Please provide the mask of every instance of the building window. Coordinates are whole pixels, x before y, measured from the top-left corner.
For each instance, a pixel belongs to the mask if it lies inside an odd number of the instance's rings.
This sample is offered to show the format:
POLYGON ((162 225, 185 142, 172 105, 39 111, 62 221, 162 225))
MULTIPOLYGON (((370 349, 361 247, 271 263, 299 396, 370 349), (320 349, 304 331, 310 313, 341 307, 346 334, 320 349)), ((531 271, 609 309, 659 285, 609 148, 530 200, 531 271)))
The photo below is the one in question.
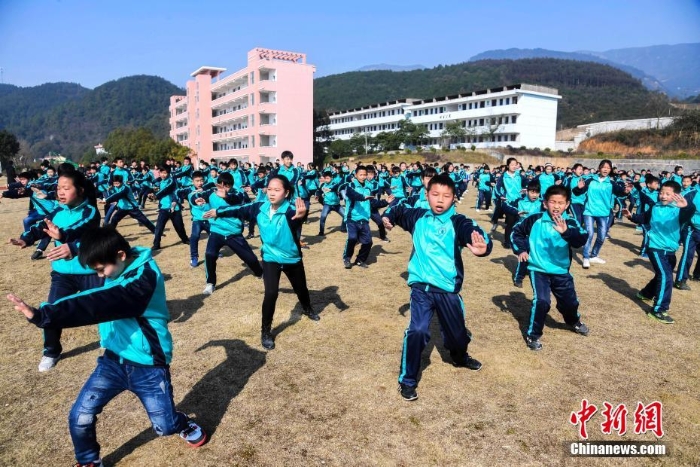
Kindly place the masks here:
POLYGON ((479 119, 479 126, 484 126, 484 119, 482 118, 483 119, 479 119))
POLYGON ((501 99, 503 98, 499 99, 499 105, 503 105, 503 99, 501 99))
POLYGON ((511 123, 514 124, 517 122, 517 118, 514 114, 514 116, 511 116, 511 123))
POLYGON ((510 135, 510 141, 516 141, 516 136, 517 135, 514 134, 510 135))
POLYGON ((485 101, 480 101, 479 106, 481 108, 485 108, 485 101))
POLYGON ((518 104, 517 103, 518 98, 517 97, 513 97, 512 99, 512 103, 514 104, 518 104))
POLYGON ((506 105, 509 105, 510 103, 510 98, 506 98, 506 105))
POLYGON ((491 106, 496 106, 497 104, 497 100, 495 99, 494 98, 491 102, 491 106))

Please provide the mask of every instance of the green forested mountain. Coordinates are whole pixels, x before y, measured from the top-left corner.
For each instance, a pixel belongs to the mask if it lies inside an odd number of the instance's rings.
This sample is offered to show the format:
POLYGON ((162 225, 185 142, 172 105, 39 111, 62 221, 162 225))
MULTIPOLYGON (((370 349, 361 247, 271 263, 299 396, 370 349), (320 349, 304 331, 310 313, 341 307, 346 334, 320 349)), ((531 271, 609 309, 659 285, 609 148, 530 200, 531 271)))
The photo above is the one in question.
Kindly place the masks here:
POLYGON ((521 83, 537 84, 557 88, 562 96, 558 110, 558 128, 599 121, 655 116, 668 107, 668 100, 664 95, 648 91, 639 81, 627 73, 607 65, 589 62, 541 58, 516 60, 485 60, 404 72, 380 71, 352 72, 328 76, 314 80, 314 107, 319 110, 338 111, 401 98, 426 98, 450 95, 521 83))
POLYGON ((8 85, 0 87, 0 128, 4 128, 13 133, 29 147, 29 151, 36 157, 42 157, 50 151, 58 152, 75 160, 80 160, 83 154, 97 144, 103 141, 112 130, 121 127, 145 127, 153 131, 156 137, 162 138, 168 136, 168 105, 170 95, 185 93, 182 89, 159 77, 141 75, 128 77, 106 83, 92 90, 84 88, 76 84, 62 83, 45 84, 37 87, 23 88, 8 85))

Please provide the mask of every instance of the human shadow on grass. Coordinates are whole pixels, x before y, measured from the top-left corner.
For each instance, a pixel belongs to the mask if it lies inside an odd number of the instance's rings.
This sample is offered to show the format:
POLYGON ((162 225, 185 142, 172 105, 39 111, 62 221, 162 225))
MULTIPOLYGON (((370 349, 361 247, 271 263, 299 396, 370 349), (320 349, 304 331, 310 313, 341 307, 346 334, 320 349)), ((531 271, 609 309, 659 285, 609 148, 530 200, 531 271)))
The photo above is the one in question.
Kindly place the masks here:
MULTIPOLYGON (((311 304, 315 311, 319 314, 326 309, 328 305, 335 304, 341 312, 349 309, 349 306, 343 301, 338 293, 338 286, 329 286, 319 291, 309 290, 311 304)), ((283 332, 288 328, 299 322, 302 318, 303 312, 303 306, 298 302, 291 311, 288 320, 278 325, 272 329, 272 334, 276 336, 283 332)), ((279 292, 284 293, 294 294, 293 289, 280 289, 279 292)))
MULTIPOLYGON (((500 308, 500 311, 510 313, 518 323, 523 339, 527 335, 527 331, 530 325, 532 305, 532 300, 528 299, 526 295, 522 292, 510 292, 509 294, 499 295, 492 297, 492 301, 496 307, 500 308)), ((555 329, 566 329, 570 331, 571 327, 562 322, 558 322, 550 316, 551 311, 556 311, 556 299, 552 297, 552 304, 550 312, 545 318, 545 326, 555 329)))
POLYGON ((512 274, 514 274, 517 268, 518 262, 518 257, 511 254, 502 257, 492 258, 490 261, 495 264, 501 264, 505 266, 506 270, 512 274))
MULTIPOLYGON (((252 375, 266 364, 266 353, 250 347, 240 339, 211 341, 194 352, 200 352, 213 348, 223 347, 227 358, 211 370, 196 383, 177 406, 178 410, 189 415, 193 414, 196 421, 207 432, 209 440, 213 437, 228 409, 231 402, 243 389, 252 375)), ((115 465, 140 447, 157 438, 157 434, 149 427, 103 458, 103 464, 108 465, 115 465)), ((207 359, 215 355, 215 352, 203 352, 202 357, 207 359)))
POLYGON ((644 304, 636 298, 638 290, 629 285, 629 283, 622 279, 602 272, 597 274, 586 276, 590 279, 595 279, 600 280, 612 291, 616 292, 625 297, 631 300, 639 306, 642 310, 646 310, 644 304))
POLYGON ((612 244, 636 253, 640 253, 640 246, 632 243, 628 241, 612 237, 606 241, 608 241, 612 244))
POLYGON ((397 250, 396 252, 388 251, 384 248, 384 243, 380 241, 380 244, 374 243, 371 249, 366 262, 369 265, 377 263, 378 256, 383 255, 381 256, 388 255, 392 255, 401 254, 397 250))
POLYGON ((100 348, 100 342, 96 341, 70 350, 61 354, 61 359, 64 360, 89 352, 96 350, 100 348))
POLYGON ((630 267, 642 266, 643 267, 651 272, 653 272, 653 268, 648 260, 645 260, 639 257, 632 260, 625 262, 624 265, 630 267))
POLYGON ((417 383, 421 380, 423 371, 429 367, 431 363, 431 357, 434 350, 436 347, 443 363, 453 364, 453 360, 450 354, 450 351, 444 347, 444 341, 438 317, 436 312, 430 322, 429 330, 430 338, 424 350, 421 355, 421 362, 417 377, 417 383))

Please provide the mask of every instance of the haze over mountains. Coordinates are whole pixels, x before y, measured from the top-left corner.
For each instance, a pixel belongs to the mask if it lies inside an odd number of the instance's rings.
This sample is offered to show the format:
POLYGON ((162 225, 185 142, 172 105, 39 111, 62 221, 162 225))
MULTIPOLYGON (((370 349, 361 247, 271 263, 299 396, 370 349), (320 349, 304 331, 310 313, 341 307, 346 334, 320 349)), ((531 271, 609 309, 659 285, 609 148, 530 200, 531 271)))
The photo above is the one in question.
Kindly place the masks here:
POLYGON ((470 61, 489 59, 557 58, 584 61, 592 61, 612 65, 640 79, 647 88, 654 90, 661 90, 671 97, 682 99, 700 94, 700 43, 662 45, 617 49, 600 52, 586 51, 566 52, 543 49, 517 49, 517 48, 486 51, 471 57, 470 61))

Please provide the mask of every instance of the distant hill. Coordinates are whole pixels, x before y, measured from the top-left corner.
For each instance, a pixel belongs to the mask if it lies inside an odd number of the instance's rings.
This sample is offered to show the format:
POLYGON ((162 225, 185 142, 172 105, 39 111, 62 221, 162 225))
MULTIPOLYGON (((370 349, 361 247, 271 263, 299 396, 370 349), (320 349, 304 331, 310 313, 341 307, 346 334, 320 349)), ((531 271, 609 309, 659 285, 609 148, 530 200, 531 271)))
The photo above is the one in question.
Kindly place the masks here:
POLYGON ((671 96, 682 98, 700 94, 700 43, 690 43, 686 44, 664 45, 618 49, 598 53, 596 54, 614 62, 640 69, 661 81, 671 96))
POLYGON ((663 83, 656 78, 635 67, 617 63, 604 57, 585 52, 564 52, 538 48, 534 49, 525 49, 511 48, 511 49, 487 51, 476 55, 470 58, 470 61, 476 61, 490 59, 511 59, 516 60, 530 58, 552 58, 600 63, 612 66, 628 73, 641 81, 644 86, 653 91, 660 91, 670 94, 670 91, 666 89, 663 83))
POLYGON ((610 64, 640 79, 646 87, 652 90, 661 90, 670 96, 682 99, 700 93, 700 43, 687 44, 663 45, 608 50, 604 52, 586 51, 566 52, 541 49, 518 49, 492 50, 481 53, 472 57, 469 61, 476 61, 486 59, 558 58, 585 61, 595 61, 601 63, 610 64))
POLYGON ((92 90, 70 83, 51 83, 33 87, 0 86, 0 128, 5 128, 29 144, 30 152, 36 157, 42 157, 50 151, 58 152, 75 160, 80 160, 83 154, 105 138, 114 128, 143 126, 152 130, 156 136, 162 138, 168 135, 168 105, 170 95, 185 93, 182 89, 159 77, 139 75, 108 82, 92 90))
POLYGON ((372 65, 368 65, 361 68, 355 71, 375 71, 379 70, 398 71, 396 72, 405 71, 411 71, 419 69, 423 69, 427 67, 420 65, 410 65, 404 66, 400 65, 380 64, 376 64, 372 65))
POLYGON ((336 111, 402 98, 426 98, 451 95, 519 83, 537 84, 557 88, 563 97, 558 106, 558 128, 569 127, 591 122, 654 116, 661 107, 666 108, 668 101, 664 95, 647 90, 640 82, 629 74, 611 66, 597 63, 545 58, 515 60, 486 60, 398 73, 389 71, 350 72, 314 79, 314 108, 336 111))

